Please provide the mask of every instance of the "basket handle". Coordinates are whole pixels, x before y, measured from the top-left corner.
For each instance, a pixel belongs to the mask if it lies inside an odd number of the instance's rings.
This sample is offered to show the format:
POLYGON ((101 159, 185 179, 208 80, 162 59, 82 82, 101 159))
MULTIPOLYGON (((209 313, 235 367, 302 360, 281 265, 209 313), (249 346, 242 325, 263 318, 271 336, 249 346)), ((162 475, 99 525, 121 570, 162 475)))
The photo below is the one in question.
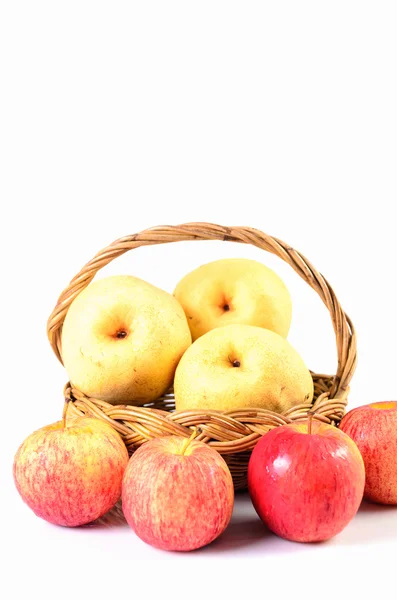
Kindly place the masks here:
POLYGON ((139 233, 120 238, 96 254, 71 281, 59 297, 58 301, 47 322, 47 335, 55 354, 62 364, 61 339, 62 326, 69 307, 78 294, 87 287, 100 269, 125 252, 143 246, 182 241, 213 240, 230 241, 250 244, 274 254, 289 264, 298 274, 305 281, 317 292, 329 311, 335 333, 338 359, 338 367, 330 393, 330 399, 345 394, 355 370, 357 358, 356 351, 356 336, 352 322, 342 309, 331 286, 304 256, 285 243, 256 229, 247 227, 225 227, 215 224, 198 222, 174 226, 160 226, 147 229, 139 233))

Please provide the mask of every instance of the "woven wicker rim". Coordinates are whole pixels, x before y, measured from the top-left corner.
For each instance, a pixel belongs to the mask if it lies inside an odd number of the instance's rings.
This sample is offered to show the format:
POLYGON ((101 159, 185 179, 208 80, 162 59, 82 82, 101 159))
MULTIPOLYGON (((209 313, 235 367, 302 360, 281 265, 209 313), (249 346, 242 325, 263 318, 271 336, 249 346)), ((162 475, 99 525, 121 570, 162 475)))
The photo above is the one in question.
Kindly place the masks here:
MULTIPOLYGON (((269 428, 305 418, 310 411, 316 419, 329 423, 337 424, 344 414, 350 382, 356 368, 356 336, 352 322, 343 310, 332 288, 327 281, 314 267, 307 258, 287 244, 254 228, 244 227, 226 227, 209 223, 188 223, 183 225, 154 227, 135 234, 120 238, 96 254, 71 281, 61 294, 47 322, 47 334, 55 354, 62 364, 61 336, 64 319, 71 304, 78 294, 88 286, 100 269, 129 250, 144 246, 182 241, 210 240, 229 241, 250 244, 277 256, 289 264, 306 283, 316 291, 329 311, 335 333, 338 363, 336 376, 313 374, 315 390, 313 405, 307 404, 301 405, 281 414, 261 409, 225 412, 215 411, 175 411, 172 393, 145 407, 138 407, 127 405, 115 406, 93 398, 88 398, 68 384, 65 389, 65 400, 74 400, 70 409, 74 414, 90 414, 110 422, 122 435, 130 451, 149 439, 159 435, 176 434, 190 436, 192 427, 197 427, 200 433, 198 438, 215 447, 220 453, 231 456, 252 450, 258 440, 269 428)), ((246 466, 241 468, 243 479, 244 473, 246 466)))

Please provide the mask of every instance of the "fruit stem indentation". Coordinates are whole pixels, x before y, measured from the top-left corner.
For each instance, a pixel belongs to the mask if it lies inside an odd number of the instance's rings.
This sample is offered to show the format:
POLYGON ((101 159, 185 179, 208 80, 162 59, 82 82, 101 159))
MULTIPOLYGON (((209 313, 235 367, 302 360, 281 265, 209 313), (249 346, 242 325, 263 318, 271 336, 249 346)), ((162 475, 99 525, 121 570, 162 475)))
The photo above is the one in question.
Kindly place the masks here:
POLYGON ((127 332, 124 330, 120 330, 116 333, 116 337, 119 339, 122 339, 126 337, 127 336, 127 332))

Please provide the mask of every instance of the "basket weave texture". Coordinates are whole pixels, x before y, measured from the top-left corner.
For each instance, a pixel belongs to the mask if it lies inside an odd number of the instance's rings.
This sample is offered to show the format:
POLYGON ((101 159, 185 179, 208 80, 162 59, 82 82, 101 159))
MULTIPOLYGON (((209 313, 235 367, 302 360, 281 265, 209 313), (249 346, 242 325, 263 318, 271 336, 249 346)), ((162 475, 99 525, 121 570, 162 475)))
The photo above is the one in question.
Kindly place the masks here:
POLYGON ((306 418, 311 413, 315 419, 337 426, 345 412, 350 382, 356 366, 356 338, 353 325, 342 309, 331 287, 325 279, 304 256, 283 242, 256 229, 245 227, 228 227, 207 223, 190 223, 177 226, 158 226, 117 240, 96 254, 71 281, 60 296, 47 324, 48 338, 58 359, 62 362, 61 336, 64 319, 71 304, 78 294, 87 287, 100 269, 125 252, 142 246, 181 241, 214 240, 229 241, 250 244, 276 255, 290 265, 318 294, 329 311, 335 333, 338 359, 338 366, 336 375, 312 374, 314 385, 314 402, 296 406, 281 414, 262 409, 224 411, 194 410, 176 411, 172 389, 162 398, 144 406, 113 405, 94 398, 89 398, 68 383, 64 389, 67 417, 88 415, 107 421, 122 435, 130 454, 143 443, 156 437, 171 434, 190 437, 193 429, 197 430, 197 439, 209 444, 221 454, 229 465, 236 490, 246 488, 248 461, 253 448, 260 438, 272 428, 306 418))

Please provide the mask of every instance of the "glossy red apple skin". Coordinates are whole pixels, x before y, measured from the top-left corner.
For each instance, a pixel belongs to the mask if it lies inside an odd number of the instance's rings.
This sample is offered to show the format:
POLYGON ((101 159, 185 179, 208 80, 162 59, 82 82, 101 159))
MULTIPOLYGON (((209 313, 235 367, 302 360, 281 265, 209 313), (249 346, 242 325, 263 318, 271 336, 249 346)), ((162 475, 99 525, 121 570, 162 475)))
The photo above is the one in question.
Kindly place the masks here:
POLYGON ((365 405, 351 410, 345 415, 340 424, 340 428, 355 441, 363 457, 366 473, 366 481, 364 493, 364 497, 372 502, 396 505, 397 501, 397 402, 381 402, 365 405))
POLYGON ((363 460, 354 442, 345 434, 332 426, 313 421, 311 425, 311 434, 308 433, 308 421, 278 427, 265 434, 255 447, 251 456, 248 469, 248 482, 249 492, 256 511, 268 528, 281 537, 292 541, 303 542, 315 542, 328 540, 343 530, 357 512, 363 496, 365 476, 363 460))
POLYGON ((205 546, 217 538, 226 528, 231 518, 234 501, 234 491, 232 477, 225 462, 218 452, 202 442, 192 440, 184 452, 187 441, 184 437, 174 436, 165 436, 145 443, 131 457, 123 478, 122 495, 122 508, 127 521, 138 536, 145 542, 157 548, 174 551, 189 551, 205 546))

